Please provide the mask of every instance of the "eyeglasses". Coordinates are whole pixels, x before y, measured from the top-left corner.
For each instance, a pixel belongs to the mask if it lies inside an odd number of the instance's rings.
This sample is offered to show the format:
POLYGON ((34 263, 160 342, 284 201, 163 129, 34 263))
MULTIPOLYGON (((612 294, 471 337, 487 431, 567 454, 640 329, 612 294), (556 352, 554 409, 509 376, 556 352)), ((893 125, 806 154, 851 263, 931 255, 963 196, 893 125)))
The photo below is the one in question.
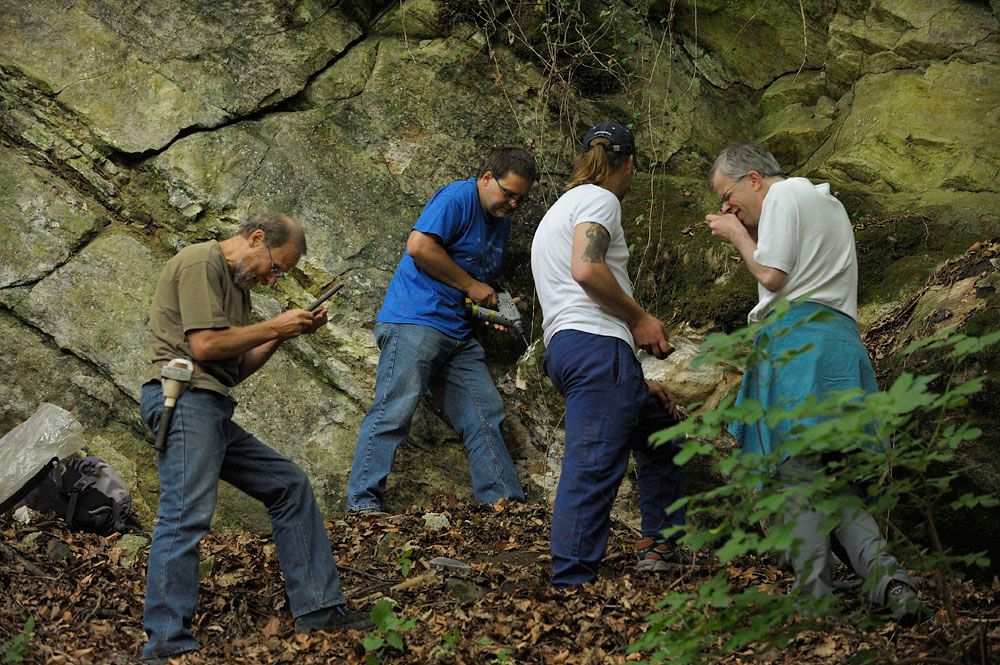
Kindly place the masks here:
POLYGON ((493 178, 505 199, 511 202, 519 205, 525 203, 528 199, 529 194, 519 195, 506 188, 500 183, 498 179, 493 178))
POLYGON ((270 265, 269 271, 271 275, 277 278, 283 277, 285 271, 281 270, 278 266, 273 260, 269 246, 265 242, 264 246, 267 251, 270 265))
POLYGON ((734 181, 728 189, 722 194, 721 199, 721 204, 724 206, 729 204, 729 199, 730 199, 737 184, 749 174, 749 172, 742 175, 734 181))

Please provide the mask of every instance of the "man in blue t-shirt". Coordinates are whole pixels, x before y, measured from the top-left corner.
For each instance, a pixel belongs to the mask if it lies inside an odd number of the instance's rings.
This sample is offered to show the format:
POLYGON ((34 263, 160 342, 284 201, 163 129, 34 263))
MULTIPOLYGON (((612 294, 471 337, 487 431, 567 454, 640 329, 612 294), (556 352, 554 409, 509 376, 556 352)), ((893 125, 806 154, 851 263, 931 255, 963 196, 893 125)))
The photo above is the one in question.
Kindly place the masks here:
POLYGON ((430 389, 465 444, 475 499, 490 504, 502 498, 523 499, 523 490, 499 429, 505 416, 502 400, 487 370, 484 348, 472 335, 472 325, 465 308, 466 297, 485 307, 496 307, 494 284, 501 274, 503 255, 510 229, 510 215, 523 203, 538 176, 534 160, 525 150, 507 148, 495 150, 485 161, 478 177, 454 182, 440 189, 426 205, 408 237, 406 251, 395 272, 376 322, 375 335, 381 353, 377 370, 375 398, 361 425, 348 484, 347 512, 382 511, 386 481, 398 447, 408 435, 412 417, 424 393, 430 389))

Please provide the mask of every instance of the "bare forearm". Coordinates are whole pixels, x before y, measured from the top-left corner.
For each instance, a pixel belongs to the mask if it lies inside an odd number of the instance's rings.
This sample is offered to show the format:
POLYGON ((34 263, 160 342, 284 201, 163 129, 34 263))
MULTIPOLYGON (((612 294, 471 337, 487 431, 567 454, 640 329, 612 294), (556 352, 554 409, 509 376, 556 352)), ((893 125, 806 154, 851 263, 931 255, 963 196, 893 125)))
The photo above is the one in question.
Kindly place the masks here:
POLYGON ((777 269, 760 264, 754 257, 757 246, 755 239, 748 234, 735 238, 732 244, 736 247, 748 269, 756 281, 772 292, 780 290, 786 279, 786 273, 777 269))
POLYGON ((279 332, 270 320, 258 323, 245 326, 237 326, 221 329, 210 329, 193 331, 188 337, 196 361, 211 361, 237 357, 250 351, 266 343, 278 340, 279 332))
POLYGON ((595 301, 601 309, 632 326, 645 315, 645 311, 623 290, 606 264, 600 263, 587 263, 575 272, 573 277, 591 299, 595 301))
POLYGON ((248 376, 267 360, 277 346, 276 342, 314 332, 327 322, 325 307, 317 312, 310 312, 300 309, 288 310, 267 321, 246 326, 233 326, 228 328, 195 330, 188 333, 188 341, 195 359, 200 362, 232 358, 252 354, 246 371, 241 370, 241 374, 248 376))
POLYGON ((419 268, 435 279, 466 293, 475 280, 468 273, 454 262, 442 247, 436 245, 432 248, 426 247, 418 254, 412 255, 413 260, 419 268))
POLYGON ((493 307, 496 302, 496 295, 493 287, 474 278, 457 264, 433 236, 417 231, 412 231, 407 243, 407 251, 417 266, 431 277, 460 291, 482 306, 493 307))
POLYGON ((662 322, 645 312, 622 288, 604 261, 610 244, 610 234, 602 225, 590 222, 581 222, 574 230, 571 270, 571 276, 601 309, 626 322, 632 335, 634 343, 657 357, 663 357, 672 351, 666 337, 666 331, 662 322))
POLYGON ((444 249, 432 239, 426 236, 421 239, 407 243, 407 250, 418 267, 433 278, 465 293, 476 280, 456 263, 452 259, 444 249))
POLYGON ((738 217, 730 212, 725 212, 720 215, 708 214, 706 218, 713 235, 733 245, 739 252, 745 264, 758 283, 768 290, 774 292, 779 291, 784 285, 787 279, 787 273, 772 267, 765 266, 757 262, 754 256, 757 249, 758 235, 758 230, 756 226, 748 227, 740 221, 738 217))
POLYGON ((250 376, 263 366, 277 350, 281 344, 281 340, 272 340, 256 347, 246 352, 242 357, 239 370, 239 376, 237 382, 241 382, 250 376))

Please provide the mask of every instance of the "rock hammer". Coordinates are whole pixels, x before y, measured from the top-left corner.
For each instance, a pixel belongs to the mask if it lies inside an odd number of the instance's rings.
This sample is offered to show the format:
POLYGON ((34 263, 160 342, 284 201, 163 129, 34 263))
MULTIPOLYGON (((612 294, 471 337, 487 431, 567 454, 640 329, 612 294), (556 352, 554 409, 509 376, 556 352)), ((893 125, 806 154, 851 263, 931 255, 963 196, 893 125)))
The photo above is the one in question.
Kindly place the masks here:
POLYGON ((167 435, 169 431, 173 413, 177 400, 189 383, 193 373, 194 367, 193 363, 189 360, 181 358, 174 358, 161 368, 161 382, 164 399, 164 409, 161 416, 154 446, 157 451, 165 451, 167 435))

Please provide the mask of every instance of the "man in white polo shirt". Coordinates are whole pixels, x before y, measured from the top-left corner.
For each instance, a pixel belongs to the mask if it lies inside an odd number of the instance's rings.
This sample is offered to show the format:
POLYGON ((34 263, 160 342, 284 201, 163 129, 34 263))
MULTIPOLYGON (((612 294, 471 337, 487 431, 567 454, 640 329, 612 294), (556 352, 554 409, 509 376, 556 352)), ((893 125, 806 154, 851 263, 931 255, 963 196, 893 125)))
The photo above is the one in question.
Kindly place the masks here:
MULTIPOLYGON (((764 359, 747 367, 736 403, 754 399, 766 409, 776 407, 790 409, 810 397, 856 388, 868 393, 878 391, 873 369, 857 328, 857 263, 852 226, 843 205, 831 194, 828 183, 815 185, 803 177, 785 178, 772 154, 758 143, 736 143, 723 150, 709 172, 711 186, 721 198, 721 213, 705 216, 713 235, 735 246, 758 284, 759 302, 748 315, 749 321, 764 324, 755 341, 764 359), (783 317, 771 315, 775 303, 783 297, 795 302, 783 317)), ((842 509, 832 533, 821 531, 824 515, 803 501, 794 499, 786 514, 797 543, 786 553, 796 573, 795 589, 817 599, 832 593, 833 540, 843 548, 846 561, 860 577, 873 580, 869 595, 874 605, 886 607, 896 619, 916 621, 924 611, 918 603, 913 581, 890 553, 874 519, 864 510, 842 509)), ((733 423, 730 429, 744 453, 769 454, 794 437, 793 427, 816 424, 819 418, 784 420, 778 425, 733 423)), ((777 472, 785 486, 807 484, 818 474, 825 473, 829 454, 807 453, 790 457, 786 454, 777 472)))

